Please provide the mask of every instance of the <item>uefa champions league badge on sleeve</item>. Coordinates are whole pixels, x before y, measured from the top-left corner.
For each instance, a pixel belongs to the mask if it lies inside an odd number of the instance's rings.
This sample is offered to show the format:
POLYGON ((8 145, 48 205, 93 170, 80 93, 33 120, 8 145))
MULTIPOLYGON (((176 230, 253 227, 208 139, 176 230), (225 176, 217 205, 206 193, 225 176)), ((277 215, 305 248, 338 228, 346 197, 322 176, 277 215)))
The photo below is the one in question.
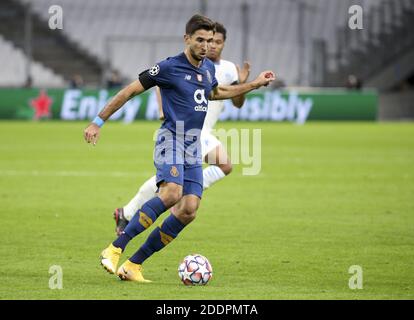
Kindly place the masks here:
POLYGON ((152 76, 154 76, 158 74, 160 70, 160 69, 159 65, 155 65, 149 69, 149 74, 152 76))

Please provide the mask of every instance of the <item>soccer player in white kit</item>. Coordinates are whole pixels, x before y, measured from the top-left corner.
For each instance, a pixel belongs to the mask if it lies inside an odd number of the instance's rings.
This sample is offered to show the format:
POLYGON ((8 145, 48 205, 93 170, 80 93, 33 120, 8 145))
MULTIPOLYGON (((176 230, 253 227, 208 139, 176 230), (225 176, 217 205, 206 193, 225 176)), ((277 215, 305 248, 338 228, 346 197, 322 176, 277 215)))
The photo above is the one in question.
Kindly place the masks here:
MULTIPOLYGON (((209 164, 203 171, 203 188, 206 189, 212 186, 213 184, 222 179, 232 171, 232 164, 223 145, 212 133, 215 125, 224 106, 223 100, 208 101, 208 109, 201 134, 202 156, 205 162, 209 164)), ((226 39, 226 30, 222 24, 216 22, 215 27, 216 31, 209 51, 207 57, 214 62, 216 72, 215 76, 219 84, 226 85, 241 83, 245 83, 250 73, 250 64, 246 61, 241 69, 232 62, 220 58, 226 39)), ((156 195, 157 188, 156 183, 156 178, 154 175, 142 185, 132 200, 125 207, 115 209, 114 216, 116 224, 116 234, 121 234, 129 221, 143 204, 156 195)), ((235 107, 241 108, 245 99, 244 94, 236 97, 232 98, 232 102, 235 107)), ((160 117, 162 118, 162 109, 160 106, 160 117)), ((158 99, 159 104, 162 99, 158 99)), ((159 94, 157 89, 157 95, 159 94)))

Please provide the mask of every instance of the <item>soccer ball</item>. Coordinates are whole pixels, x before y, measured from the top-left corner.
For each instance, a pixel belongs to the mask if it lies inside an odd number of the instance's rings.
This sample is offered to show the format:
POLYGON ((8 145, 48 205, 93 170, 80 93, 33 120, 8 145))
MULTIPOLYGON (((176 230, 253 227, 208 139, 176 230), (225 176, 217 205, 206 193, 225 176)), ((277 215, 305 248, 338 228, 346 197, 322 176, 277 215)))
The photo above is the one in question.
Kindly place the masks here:
POLYGON ((182 282, 186 285, 203 285, 207 284, 212 277, 213 273, 212 267, 210 263, 207 258, 199 254, 192 254, 185 257, 178 267, 178 275, 182 282))

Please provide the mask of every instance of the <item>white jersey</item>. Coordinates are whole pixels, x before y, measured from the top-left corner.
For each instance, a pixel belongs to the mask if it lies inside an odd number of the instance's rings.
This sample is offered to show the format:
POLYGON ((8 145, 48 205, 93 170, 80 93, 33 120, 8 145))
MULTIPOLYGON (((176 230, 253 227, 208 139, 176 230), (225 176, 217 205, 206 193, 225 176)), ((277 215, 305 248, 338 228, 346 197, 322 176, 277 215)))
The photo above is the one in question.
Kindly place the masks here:
MULTIPOLYGON (((218 63, 214 63, 216 71, 215 76, 217 80, 219 85, 230 85, 238 81, 238 73, 235 64, 229 61, 221 59, 218 63)), ((224 107, 224 102, 225 101, 221 100, 208 101, 208 110, 205 118, 203 127, 203 131, 211 132, 215 125, 224 107)))

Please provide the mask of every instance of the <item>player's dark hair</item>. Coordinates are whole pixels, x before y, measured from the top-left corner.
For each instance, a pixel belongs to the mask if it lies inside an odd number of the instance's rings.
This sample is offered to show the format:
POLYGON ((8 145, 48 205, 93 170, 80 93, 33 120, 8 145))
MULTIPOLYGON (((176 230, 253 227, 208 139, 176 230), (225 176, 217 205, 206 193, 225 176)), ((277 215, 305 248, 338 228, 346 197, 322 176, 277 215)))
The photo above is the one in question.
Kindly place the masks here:
POLYGON ((216 33, 220 33, 224 36, 223 37, 224 42, 226 39, 226 35, 227 31, 225 27, 220 23, 219 22, 215 22, 215 31, 216 33))
POLYGON ((215 31, 215 25, 213 21, 207 17, 199 14, 194 14, 187 23, 186 26, 186 34, 191 36, 192 35, 198 30, 203 29, 201 30, 211 31, 215 31))

